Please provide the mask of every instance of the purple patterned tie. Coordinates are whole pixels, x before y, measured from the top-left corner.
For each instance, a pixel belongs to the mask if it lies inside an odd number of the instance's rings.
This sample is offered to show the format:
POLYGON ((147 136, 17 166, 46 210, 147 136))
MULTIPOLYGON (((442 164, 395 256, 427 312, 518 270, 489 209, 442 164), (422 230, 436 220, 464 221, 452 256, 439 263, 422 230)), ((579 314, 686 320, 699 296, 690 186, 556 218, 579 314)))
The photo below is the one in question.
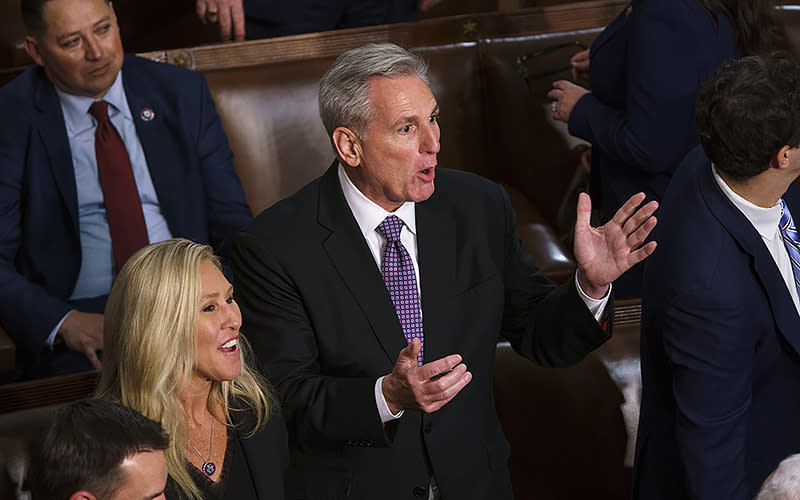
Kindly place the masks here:
MULTIPOLYGON (((395 215, 390 215, 376 228, 386 239, 386 244, 383 255, 381 273, 393 303, 404 334, 408 343, 411 343, 413 338, 419 338, 422 347, 424 347, 423 332, 418 290, 412 261, 409 254, 400 241, 400 235, 404 222, 395 215)), ((423 365, 423 351, 421 347, 417 358, 419 366, 423 365)))

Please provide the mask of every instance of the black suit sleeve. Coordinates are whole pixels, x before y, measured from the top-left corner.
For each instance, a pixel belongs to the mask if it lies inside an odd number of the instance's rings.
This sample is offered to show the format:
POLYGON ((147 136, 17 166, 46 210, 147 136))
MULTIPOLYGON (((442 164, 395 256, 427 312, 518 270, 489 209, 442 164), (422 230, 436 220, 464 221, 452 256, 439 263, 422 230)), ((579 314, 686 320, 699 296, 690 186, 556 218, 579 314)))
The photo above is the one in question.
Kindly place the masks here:
POLYGON ((536 266, 531 256, 525 251, 516 229, 516 217, 506 193, 501 187, 504 209, 505 253, 505 304, 501 333, 512 345, 517 352, 541 365, 554 367, 567 366, 582 360, 587 354, 607 340, 609 336, 600 326, 579 295, 573 278, 559 288, 548 280, 536 266))

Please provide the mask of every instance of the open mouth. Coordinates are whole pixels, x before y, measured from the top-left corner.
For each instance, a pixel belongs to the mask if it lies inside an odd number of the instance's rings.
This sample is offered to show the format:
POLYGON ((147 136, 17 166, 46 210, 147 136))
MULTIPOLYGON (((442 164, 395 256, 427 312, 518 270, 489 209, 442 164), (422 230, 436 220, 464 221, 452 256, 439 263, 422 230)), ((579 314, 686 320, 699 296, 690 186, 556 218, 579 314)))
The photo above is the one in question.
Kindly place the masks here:
POLYGON ((231 353, 237 351, 238 347, 238 338, 234 338, 225 343, 218 347, 218 350, 222 351, 226 353, 231 353))
POLYGON ((432 167, 419 171, 425 181, 432 181, 435 177, 435 167, 432 167))

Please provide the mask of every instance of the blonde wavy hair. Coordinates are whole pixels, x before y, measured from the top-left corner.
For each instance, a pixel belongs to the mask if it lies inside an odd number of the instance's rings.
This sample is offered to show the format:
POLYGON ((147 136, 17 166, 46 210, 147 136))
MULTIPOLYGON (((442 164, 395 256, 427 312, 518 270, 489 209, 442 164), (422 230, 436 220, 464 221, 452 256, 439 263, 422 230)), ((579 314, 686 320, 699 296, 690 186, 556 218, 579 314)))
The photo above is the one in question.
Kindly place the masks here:
MULTIPOLYGON (((96 396, 130 407, 160 423, 171 439, 170 446, 165 452, 168 472, 187 498, 202 499, 201 493, 189 474, 184 454, 188 441, 187 418, 179 398, 181 390, 194 371, 197 348, 197 329, 202 289, 200 263, 209 260, 220 269, 220 264, 211 247, 183 239, 172 239, 145 247, 132 256, 123 267, 112 288, 105 311, 104 330, 103 368, 96 396)), ((266 382, 253 367, 251 349, 241 334, 239 344, 242 360, 242 372, 233 381, 213 381, 208 403, 209 412, 222 405, 229 426, 231 412, 245 409, 255 414, 251 428, 242 430, 249 437, 266 423, 274 401, 266 382), (235 399, 243 403, 234 408, 228 403, 235 399)))

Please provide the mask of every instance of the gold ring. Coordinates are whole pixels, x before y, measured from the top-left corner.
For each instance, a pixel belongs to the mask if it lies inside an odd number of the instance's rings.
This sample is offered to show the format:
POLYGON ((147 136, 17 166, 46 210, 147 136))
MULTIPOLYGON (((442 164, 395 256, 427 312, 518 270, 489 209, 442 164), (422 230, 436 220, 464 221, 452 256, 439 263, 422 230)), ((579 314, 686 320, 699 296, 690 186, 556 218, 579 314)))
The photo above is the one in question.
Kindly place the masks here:
POLYGON ((216 22, 218 18, 218 14, 217 10, 208 10, 205 16, 207 21, 212 22, 216 22))

